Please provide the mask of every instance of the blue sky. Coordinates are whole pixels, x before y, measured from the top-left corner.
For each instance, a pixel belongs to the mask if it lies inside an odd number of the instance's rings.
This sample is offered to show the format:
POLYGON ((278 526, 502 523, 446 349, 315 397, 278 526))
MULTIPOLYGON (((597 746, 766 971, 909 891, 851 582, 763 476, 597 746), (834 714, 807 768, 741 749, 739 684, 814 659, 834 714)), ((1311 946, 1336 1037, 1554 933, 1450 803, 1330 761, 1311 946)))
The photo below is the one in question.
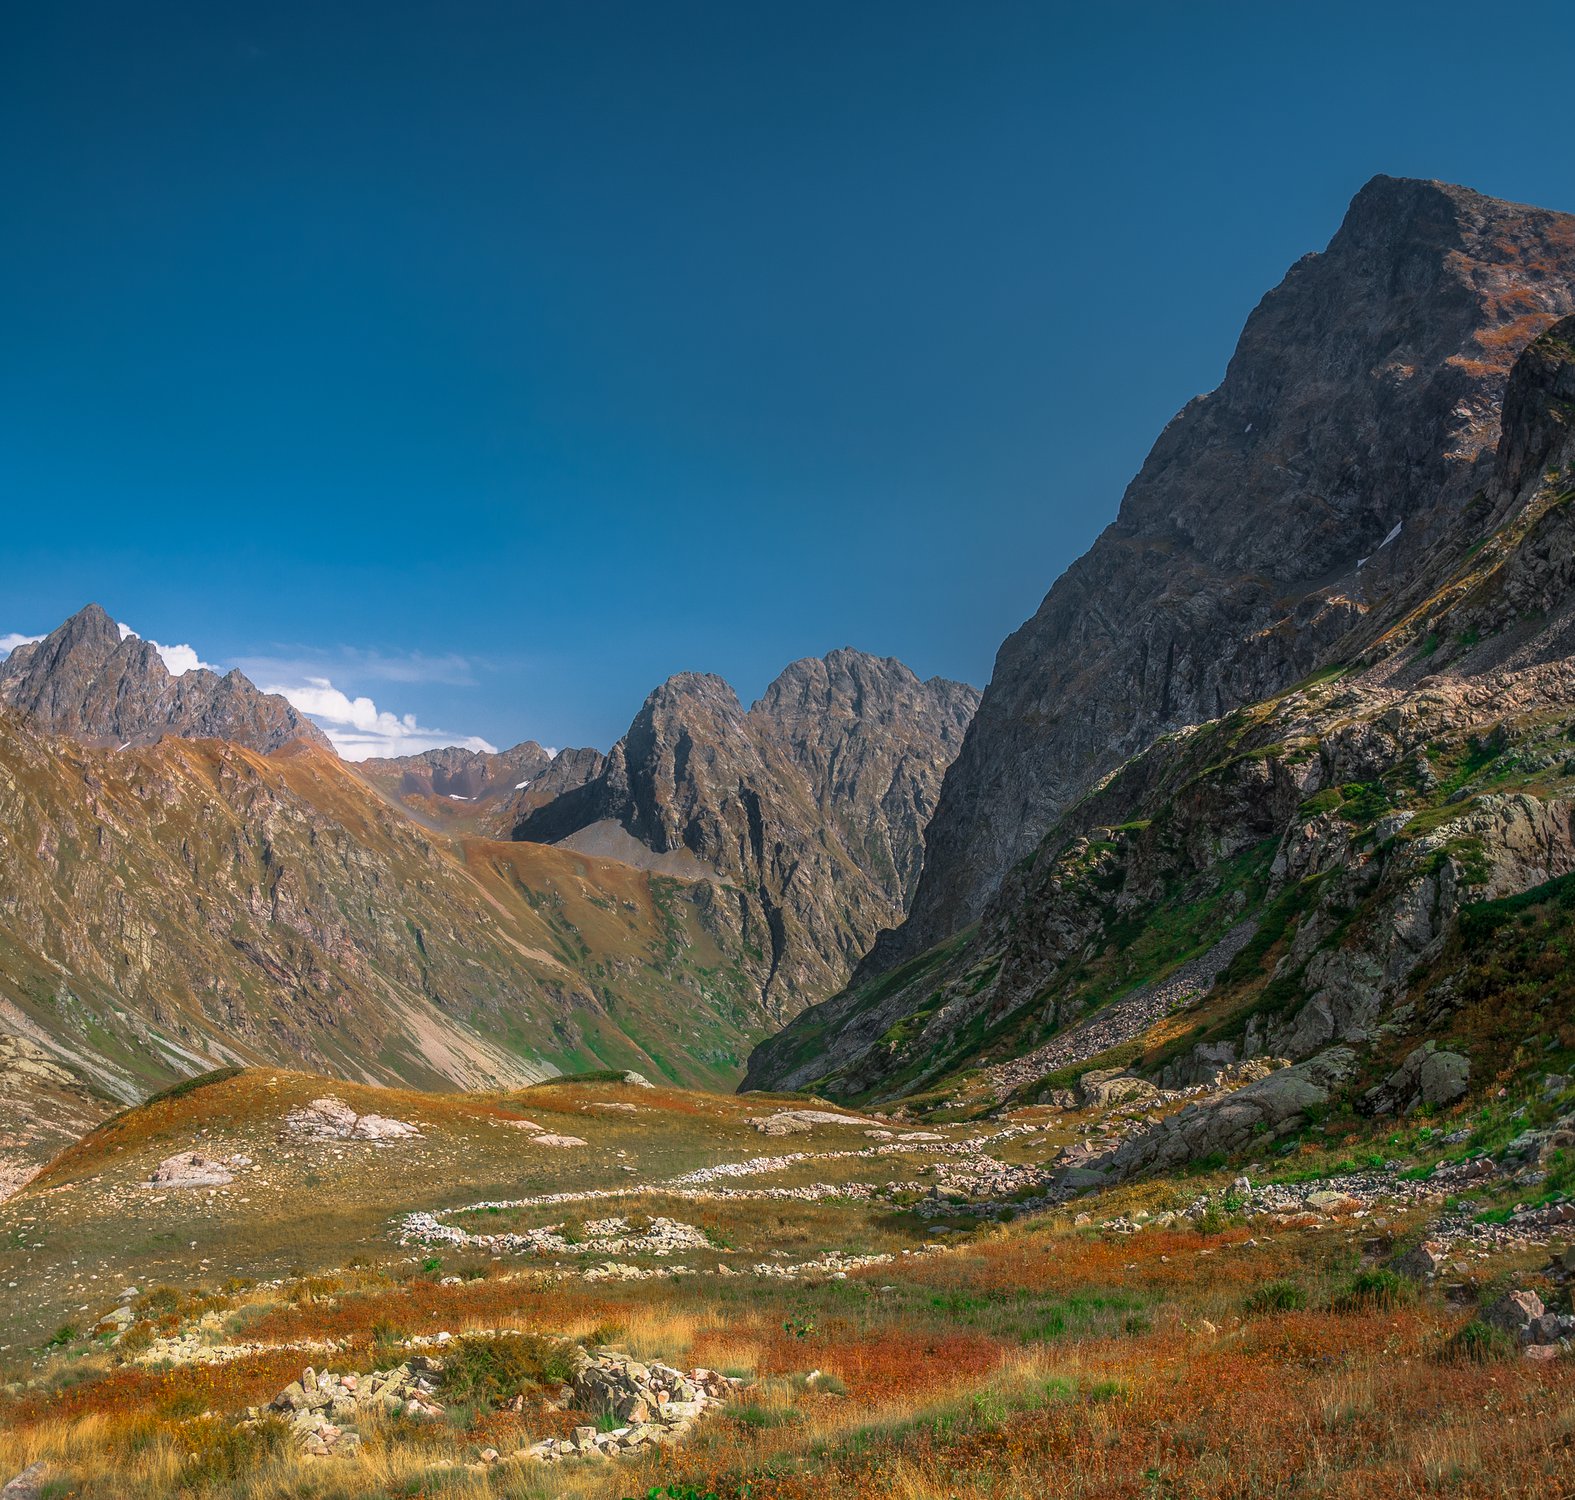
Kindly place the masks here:
POLYGON ((786 661, 848 643, 982 685, 999 644, 1104 524, 1163 422, 1220 376, 1242 319, 1298 255, 1327 243, 1351 195, 1374 172, 1449 178, 1510 198, 1575 209, 1566 80, 1575 46, 1564 6, 1521 4, 1502 34, 1477 5, 759 3, 531 3, 52 3, 9 7, 0 64, 0 635, 40 633, 91 598, 144 634, 275 685, 362 700, 363 742, 611 743, 652 685, 676 670, 719 671, 749 700, 786 661))

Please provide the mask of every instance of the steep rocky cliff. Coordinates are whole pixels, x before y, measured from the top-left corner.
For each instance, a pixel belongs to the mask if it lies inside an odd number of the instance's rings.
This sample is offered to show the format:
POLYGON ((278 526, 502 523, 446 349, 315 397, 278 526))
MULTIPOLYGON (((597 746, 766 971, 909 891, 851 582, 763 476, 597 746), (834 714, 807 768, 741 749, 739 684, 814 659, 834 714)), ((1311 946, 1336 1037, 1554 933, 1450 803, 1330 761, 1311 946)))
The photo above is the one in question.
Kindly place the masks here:
POLYGON ((882 973, 867 973, 755 1051, 745 1086, 813 1087, 854 1099, 937 1090, 944 1096, 1022 1097, 1091 1069, 1133 1067, 1152 1080, 1192 1085, 1250 1057, 1313 1059, 1340 1048, 1338 1074, 1457 1028, 1471 950, 1458 941, 1464 916, 1575 874, 1575 504, 1575 317, 1549 328, 1518 359, 1502 402, 1502 431, 1467 500, 1429 508, 1431 535, 1336 647, 1346 660, 1216 719, 1161 734, 1064 808, 1041 840, 1011 867, 973 925, 882 973))
POLYGON ((1035 616, 1006 641, 928 833, 924 873, 906 925, 879 945, 860 973, 868 979, 975 921, 1011 865, 1032 851, 1065 808, 1157 735, 1255 701, 1347 653, 1346 639, 1437 567, 1430 553, 1483 482, 1480 463, 1496 444, 1506 375, 1516 355, 1555 318, 1575 310, 1575 217, 1502 202, 1447 184, 1377 177, 1360 191, 1326 252, 1302 258, 1250 316, 1220 387, 1190 402, 1166 428, 1095 546, 1057 581, 1035 616))
POLYGON ((520 818, 513 835, 519 839, 555 843, 722 882, 738 905, 744 931, 764 964, 763 998, 782 1017, 837 988, 878 930, 899 917, 919 879, 924 834, 946 766, 956 752, 977 701, 975 689, 938 679, 922 682, 901 663, 845 649, 790 665, 747 712, 721 678, 690 674, 673 677, 652 693, 596 778, 520 818))
POLYGON ((88 605, 42 640, 17 647, 0 664, 0 702, 25 714, 38 728, 95 745, 147 745, 166 735, 223 739, 266 754, 298 740, 328 748, 328 737, 280 696, 262 693, 237 670, 224 675, 200 667, 174 675, 152 643, 126 633, 97 605, 88 605))

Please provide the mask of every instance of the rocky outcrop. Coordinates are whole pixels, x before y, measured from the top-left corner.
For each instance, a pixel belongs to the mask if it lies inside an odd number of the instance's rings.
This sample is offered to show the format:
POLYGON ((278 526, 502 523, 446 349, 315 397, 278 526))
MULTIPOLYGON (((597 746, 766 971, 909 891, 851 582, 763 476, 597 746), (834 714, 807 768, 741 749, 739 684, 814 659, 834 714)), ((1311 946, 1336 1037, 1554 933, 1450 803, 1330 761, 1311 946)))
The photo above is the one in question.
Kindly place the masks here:
MULTIPOLYGON (((927 949, 979 917, 1004 876, 1090 787, 1158 735, 1260 699, 1343 655, 1343 643, 1433 569, 1432 548, 1482 485, 1481 461, 1493 454, 1507 375, 1516 355, 1556 318, 1575 310, 1575 219, 1442 184, 1377 177, 1360 191, 1326 252, 1302 258, 1250 316, 1221 386, 1189 403, 1168 426, 1124 496, 1117 519, 1053 587, 1037 614, 1006 642, 928 833, 924 874, 905 926, 879 945, 858 976, 866 980, 927 949)), ((1539 462, 1535 441, 1514 455, 1524 469, 1539 462)))
POLYGON ((121 630, 100 606, 91 603, 42 640, 16 647, 0 664, 0 702, 22 712, 42 731, 65 735, 94 746, 146 745, 166 736, 223 739, 266 755, 298 740, 329 749, 328 737, 280 696, 262 693, 237 670, 222 675, 201 666, 174 676, 153 644, 121 630))
POLYGON ((674 677, 654 691, 595 779, 525 814, 513 830, 516 839, 556 843, 678 874, 711 876, 726 885, 745 933, 762 954, 764 1003, 783 1018, 838 986, 879 929, 897 919, 919 881, 924 835, 946 766, 956 752, 978 696, 972 688, 938 679, 924 682, 896 661, 842 649, 789 666, 747 712, 720 677, 690 674, 674 677))
POLYGON ((315 1100, 288 1115, 285 1123, 287 1131, 298 1138, 308 1140, 357 1140, 381 1143, 421 1138, 422 1130, 409 1122, 372 1113, 358 1115, 354 1109, 337 1098, 327 1097, 315 1100))

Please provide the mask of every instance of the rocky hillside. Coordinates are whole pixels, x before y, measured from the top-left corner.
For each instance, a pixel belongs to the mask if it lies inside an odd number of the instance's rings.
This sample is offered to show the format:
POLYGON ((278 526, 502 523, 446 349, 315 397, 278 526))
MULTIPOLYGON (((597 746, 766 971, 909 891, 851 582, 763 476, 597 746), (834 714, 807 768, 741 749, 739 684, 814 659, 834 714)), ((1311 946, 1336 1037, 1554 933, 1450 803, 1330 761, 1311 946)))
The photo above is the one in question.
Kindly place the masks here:
POLYGON ((1066 808, 1157 735, 1207 720, 1284 688, 1325 663, 1349 659, 1349 638, 1403 595, 1439 577, 1431 552, 1480 488, 1497 440, 1506 378, 1515 356, 1556 318, 1575 310, 1575 217, 1502 202, 1450 185, 1377 177, 1360 191, 1326 252, 1302 258, 1251 314, 1220 387, 1188 404, 1167 427, 1124 496, 1117 519, 1057 582, 1033 618, 1007 640, 928 833, 924 875, 905 928, 882 943, 860 974, 868 979, 974 922, 1014 863, 1032 853, 1066 808))
POLYGON ((223 739, 266 754, 298 740, 328 748, 327 737, 282 697, 261 692, 237 670, 222 676, 203 667, 172 675, 154 644, 122 630, 99 605, 89 604, 41 641, 18 646, 0 664, 0 702, 25 714, 39 729, 100 746, 147 745, 166 735, 223 739))
MULTIPOLYGON (((1255 1088, 1284 1107, 1286 1128, 1338 1096, 1365 1107, 1404 1107, 1423 1099, 1423 1069, 1457 1083, 1526 1064, 1538 1036, 1557 1047, 1569 1016, 1553 976, 1568 971, 1567 880, 1575 871, 1575 589, 1575 317, 1539 337, 1516 364, 1503 405, 1503 431, 1477 490, 1430 542, 1431 589, 1398 586, 1384 610, 1369 608, 1352 658, 1223 717, 1161 736, 1065 810, 1038 845, 1014 865, 975 926, 810 1011, 752 1057, 749 1085, 820 1088, 843 1097, 1034 1098, 1112 1069, 1126 1087, 1196 1088, 1255 1058, 1297 1066, 1255 1088), (1525 912, 1553 966, 1524 955, 1525 973, 1485 955, 1476 937, 1503 930, 1498 911, 1525 912)), ((1167 1122, 1113 1160, 1121 1171, 1172 1166, 1192 1155, 1240 1148, 1226 1127, 1256 1120, 1245 1099, 1167 1122)))
MULTIPOLYGON (((279 1062, 349 1078, 453 1087, 527 1081, 561 1071, 627 1067, 681 1082, 731 1082, 769 1022, 759 999, 765 972, 745 944, 738 904, 711 882, 668 879, 567 851, 428 833, 374 792, 333 754, 304 743, 269 757, 222 741, 167 738, 153 746, 105 751, 39 732, 12 711, 0 709, 0 1032, 24 1039, 107 1103, 131 1101, 170 1081, 226 1063, 279 1062)), ((27 1150, 24 1110, 16 1114, 19 1150, 27 1150)), ((43 1068, 35 1095, 60 1083, 43 1068)))
POLYGON ((936 678, 924 683, 899 662, 845 649, 790 665, 747 712, 727 683, 714 676, 681 674, 654 690, 596 778, 519 818, 516 839, 554 843, 721 882, 737 893, 746 940, 763 960, 762 998, 772 1013, 783 1017, 838 986, 878 931, 900 917, 919 881, 925 832, 946 766, 955 754, 977 702, 975 689, 936 678))

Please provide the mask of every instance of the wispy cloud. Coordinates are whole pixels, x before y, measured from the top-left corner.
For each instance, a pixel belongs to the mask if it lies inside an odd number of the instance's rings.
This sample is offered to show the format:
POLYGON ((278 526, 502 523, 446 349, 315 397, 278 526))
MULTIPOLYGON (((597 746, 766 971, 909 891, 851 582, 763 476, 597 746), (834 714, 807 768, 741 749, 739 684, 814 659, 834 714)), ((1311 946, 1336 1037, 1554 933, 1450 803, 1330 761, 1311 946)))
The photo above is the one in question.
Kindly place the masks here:
POLYGON ((325 677, 310 677, 302 681, 263 682, 263 691, 284 696, 293 706, 323 728, 343 759, 357 761, 369 758, 417 754, 425 750, 454 745, 495 754, 497 747, 478 736, 462 736, 421 725, 413 714, 399 715, 379 709, 369 696, 350 697, 325 677))
POLYGON ((31 635, 12 632, 0 636, 0 660, 6 659, 13 650, 22 645, 34 643, 43 639, 43 635, 31 635))
POLYGON ((342 645, 332 649, 285 647, 276 653, 239 657, 234 664, 254 679, 304 680, 319 676, 347 678, 357 681, 409 684, 436 684, 461 687, 476 686, 471 660, 456 653, 430 655, 420 652, 391 654, 378 651, 342 645))

